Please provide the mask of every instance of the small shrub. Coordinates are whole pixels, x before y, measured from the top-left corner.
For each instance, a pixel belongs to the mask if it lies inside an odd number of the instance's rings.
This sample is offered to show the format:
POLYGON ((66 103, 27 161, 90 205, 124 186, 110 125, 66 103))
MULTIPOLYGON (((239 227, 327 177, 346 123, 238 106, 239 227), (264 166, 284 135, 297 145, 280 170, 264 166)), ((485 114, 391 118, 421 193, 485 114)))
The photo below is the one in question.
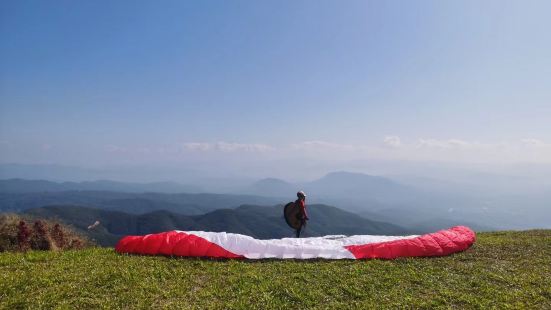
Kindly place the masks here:
POLYGON ((18 233, 17 226, 20 220, 20 217, 10 214, 0 214, 0 252, 7 251, 19 251, 17 234, 18 233))
POLYGON ((48 250, 52 249, 52 243, 47 232, 47 225, 40 220, 34 222, 33 228, 33 232, 31 238, 30 245, 31 243, 31 249, 36 250, 48 250))
POLYGON ((50 234, 55 244, 58 248, 64 248, 65 246, 66 241, 65 240, 65 236, 63 231, 59 223, 56 223, 53 228, 50 234))
POLYGON ((21 251, 25 251, 29 249, 30 247, 30 242, 29 238, 31 234, 31 233, 28 228, 25 221, 21 220, 18 225, 17 228, 18 232, 17 235, 17 239, 19 248, 21 251))
POLYGON ((69 246, 70 249, 79 249, 83 248, 83 243, 78 239, 72 239, 69 246))
POLYGON ((94 245, 91 241, 71 228, 59 223, 56 223, 50 220, 40 219, 34 219, 30 217, 13 214, 0 214, 0 252, 7 251, 47 250, 81 249, 94 245), (28 223, 34 221, 32 228, 28 223))

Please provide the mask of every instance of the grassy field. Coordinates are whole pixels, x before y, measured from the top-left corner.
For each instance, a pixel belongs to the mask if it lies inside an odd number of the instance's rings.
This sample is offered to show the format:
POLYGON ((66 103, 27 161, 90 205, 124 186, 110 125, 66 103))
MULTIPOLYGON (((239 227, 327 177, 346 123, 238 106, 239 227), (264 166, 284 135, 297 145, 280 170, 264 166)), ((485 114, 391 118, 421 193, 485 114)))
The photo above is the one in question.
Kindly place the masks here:
POLYGON ((60 252, 0 253, 0 309, 35 308, 211 308, 216 309, 243 308, 327 308, 459 308, 520 308, 551 309, 551 230, 538 231, 480 233, 476 244, 466 252, 448 257, 439 258, 357 261, 329 261, 325 260, 305 261, 262 261, 187 259, 117 255, 113 249, 101 248, 60 252))

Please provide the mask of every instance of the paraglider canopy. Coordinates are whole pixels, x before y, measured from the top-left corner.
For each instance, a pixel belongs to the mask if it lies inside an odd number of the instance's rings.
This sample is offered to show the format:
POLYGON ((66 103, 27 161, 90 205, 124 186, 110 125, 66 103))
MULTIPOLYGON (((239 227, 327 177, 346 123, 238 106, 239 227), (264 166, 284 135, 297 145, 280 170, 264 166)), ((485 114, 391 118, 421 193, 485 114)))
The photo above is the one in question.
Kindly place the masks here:
POLYGON ((376 258, 391 259, 401 257, 424 257, 448 255, 468 249, 475 241, 475 233, 466 226, 457 226, 448 229, 420 236, 378 236, 368 235, 315 237, 305 238, 290 238, 261 240, 245 235, 220 232, 188 231, 172 231, 142 236, 127 236, 120 240, 115 249, 119 253, 127 253, 147 255, 162 255, 192 257, 237 258, 260 259, 265 258, 298 259, 323 258, 328 259, 363 259, 376 258))
POLYGON ((284 210, 284 217, 286 222, 291 228, 296 229, 294 230, 299 229, 302 225, 302 223, 300 217, 301 209, 300 211, 300 206, 294 203, 295 202, 290 202, 285 205, 284 210))

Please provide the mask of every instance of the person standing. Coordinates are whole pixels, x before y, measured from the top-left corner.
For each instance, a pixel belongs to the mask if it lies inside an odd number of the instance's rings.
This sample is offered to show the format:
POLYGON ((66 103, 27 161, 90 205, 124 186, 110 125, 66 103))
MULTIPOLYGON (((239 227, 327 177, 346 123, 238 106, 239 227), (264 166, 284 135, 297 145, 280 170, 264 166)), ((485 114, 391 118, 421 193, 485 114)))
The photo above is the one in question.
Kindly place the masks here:
POLYGON ((296 230, 296 238, 300 238, 300 234, 303 228, 305 227, 306 223, 309 219, 307 214, 306 205, 305 201, 306 197, 305 193, 303 191, 299 191, 298 193, 297 191, 297 200, 295 201, 295 205, 299 206, 300 211, 297 215, 298 218, 301 223, 300 227, 296 230))

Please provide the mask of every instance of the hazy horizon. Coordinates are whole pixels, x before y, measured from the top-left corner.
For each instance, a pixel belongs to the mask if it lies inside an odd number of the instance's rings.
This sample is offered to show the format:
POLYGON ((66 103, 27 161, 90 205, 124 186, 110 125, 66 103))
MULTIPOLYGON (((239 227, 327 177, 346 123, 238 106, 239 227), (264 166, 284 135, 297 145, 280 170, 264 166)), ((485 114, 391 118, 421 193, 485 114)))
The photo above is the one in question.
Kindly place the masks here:
POLYGON ((192 183, 194 179, 201 180, 234 180, 255 181, 270 178, 280 179, 289 182, 306 182, 315 180, 333 172, 347 172, 395 178, 408 177, 431 179, 436 181, 478 183, 484 180, 476 180, 482 176, 514 181, 524 180, 533 182, 539 186, 551 189, 551 164, 529 164, 525 163, 507 164, 483 164, 436 162, 426 161, 368 160, 346 161, 296 160, 282 161, 250 162, 235 164, 228 166, 224 163, 213 163, 209 161, 199 162, 188 165, 130 165, 92 166, 75 166, 52 164, 38 164, 0 163, 0 179, 19 178, 33 180, 41 179, 60 182, 69 181, 87 181, 106 180, 143 183, 168 181, 184 183, 192 183))
POLYGON ((324 2, 292 1, 264 3, 208 1, 196 2, 167 1, 161 5, 144 2, 111 1, 79 2, 1 2, 0 89, 0 163, 47 164, 102 167, 123 166, 191 167, 197 165, 220 167, 235 165, 240 170, 260 169, 257 174, 268 176, 303 165, 315 170, 318 162, 343 162, 342 166, 320 167, 320 172, 348 169, 348 162, 385 160, 493 165, 551 163, 551 90, 549 86, 551 43, 548 37, 550 3, 546 1, 379 2, 375 1, 324 2))

